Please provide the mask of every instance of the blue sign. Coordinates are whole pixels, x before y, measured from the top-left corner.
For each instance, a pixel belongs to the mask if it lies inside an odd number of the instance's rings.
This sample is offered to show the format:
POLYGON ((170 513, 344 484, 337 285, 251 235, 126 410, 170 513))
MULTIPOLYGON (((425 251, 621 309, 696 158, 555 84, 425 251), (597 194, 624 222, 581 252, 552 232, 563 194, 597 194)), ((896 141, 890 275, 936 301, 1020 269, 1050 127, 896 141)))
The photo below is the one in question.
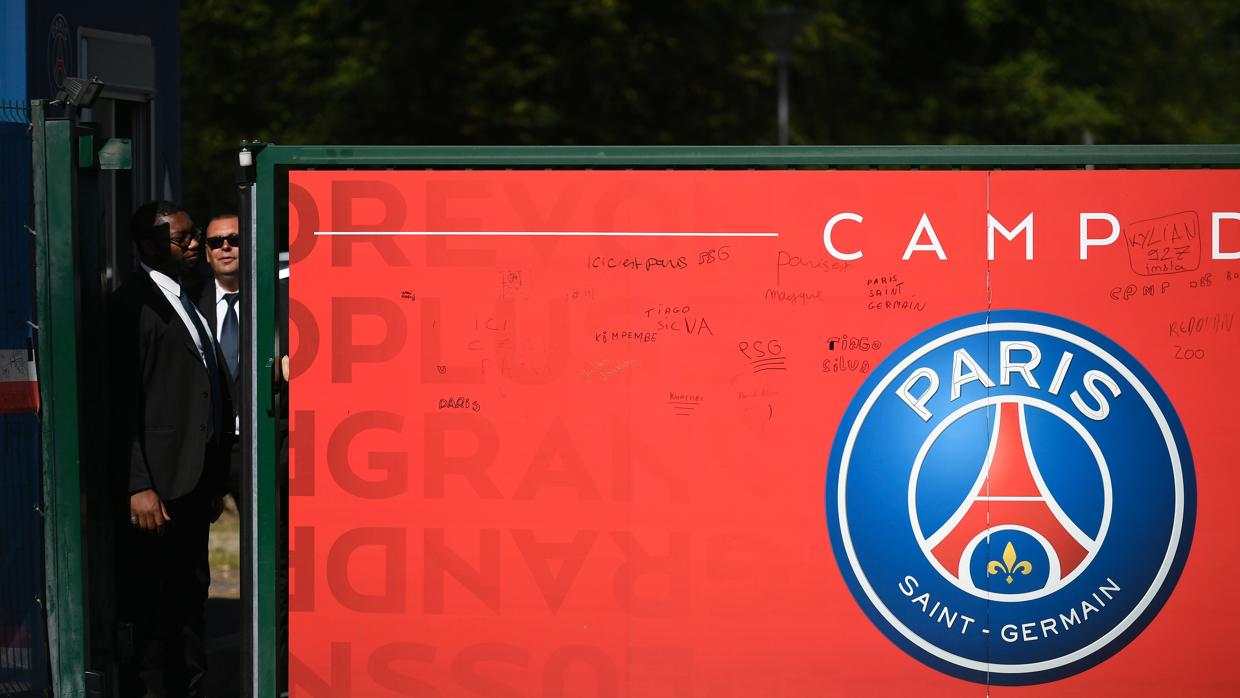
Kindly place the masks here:
POLYGON ((834 555, 853 596, 874 624, 909 655, 947 674, 981 683, 1023 685, 1056 680, 1085 670, 1121 650, 1152 621, 1174 587, 1189 551, 1195 516, 1195 483, 1189 445, 1175 410, 1152 376, 1124 349, 1092 329, 1057 316, 1010 310, 966 315, 927 330, 896 350, 875 370, 851 402, 838 431, 829 462, 826 509, 834 555))

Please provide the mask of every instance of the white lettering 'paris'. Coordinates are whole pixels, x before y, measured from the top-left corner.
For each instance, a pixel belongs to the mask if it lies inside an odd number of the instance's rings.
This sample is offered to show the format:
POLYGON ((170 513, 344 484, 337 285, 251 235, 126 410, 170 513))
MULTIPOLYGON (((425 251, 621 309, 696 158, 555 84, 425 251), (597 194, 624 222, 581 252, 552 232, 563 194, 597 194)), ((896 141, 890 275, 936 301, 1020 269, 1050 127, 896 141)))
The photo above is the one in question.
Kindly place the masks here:
MULTIPOLYGON (((1119 397, 1122 391, 1117 381, 1104 371, 1092 369, 1082 374, 1080 390, 1073 390, 1069 395, 1072 403, 1082 415, 1093 421, 1103 421, 1110 413, 1110 399, 1119 397), (1081 390, 1088 396, 1083 398, 1081 390)), ((1017 376, 1032 390, 1042 389, 1033 371, 1041 364, 1042 352, 1032 341, 1005 341, 1000 343, 1000 361, 998 373, 1002 385, 1010 385, 1017 376)), ((930 367, 918 367, 909 374, 896 390, 896 395, 926 423, 934 416, 927 404, 939 389, 942 378, 930 367)), ((958 348, 953 353, 950 401, 959 400, 964 386, 976 382, 987 388, 995 388, 995 382, 978 361, 965 348, 958 348)), ((1073 357, 1071 352, 1063 351, 1057 364, 1048 392, 1056 396, 1061 389, 1073 357)))

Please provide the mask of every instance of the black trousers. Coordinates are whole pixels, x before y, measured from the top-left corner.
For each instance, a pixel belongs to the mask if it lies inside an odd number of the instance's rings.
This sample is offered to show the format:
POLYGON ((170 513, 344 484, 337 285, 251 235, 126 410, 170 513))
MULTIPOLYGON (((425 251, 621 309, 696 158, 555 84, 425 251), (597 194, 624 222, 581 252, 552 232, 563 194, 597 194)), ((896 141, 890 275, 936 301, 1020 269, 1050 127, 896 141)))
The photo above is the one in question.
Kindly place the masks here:
POLYGON ((213 498, 201 483, 191 495, 164 503, 171 518, 160 533, 150 533, 129 525, 119 539, 117 584, 121 619, 132 626, 132 654, 123 663, 121 673, 121 694, 123 698, 196 698, 204 695, 206 670, 205 609, 209 586, 208 540, 213 498))

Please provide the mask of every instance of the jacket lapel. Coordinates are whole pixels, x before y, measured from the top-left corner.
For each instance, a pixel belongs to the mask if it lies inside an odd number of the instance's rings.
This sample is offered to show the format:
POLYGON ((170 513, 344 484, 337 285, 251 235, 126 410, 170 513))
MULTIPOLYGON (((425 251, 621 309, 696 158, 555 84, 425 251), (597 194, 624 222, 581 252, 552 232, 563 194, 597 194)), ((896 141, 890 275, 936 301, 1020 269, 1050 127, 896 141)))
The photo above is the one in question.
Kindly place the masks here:
MULTIPOLYGON (((189 329, 162 290, 148 274, 143 274, 147 281, 147 289, 150 300, 151 306, 160 316, 166 327, 165 331, 181 338, 181 342, 201 366, 202 357, 189 329)), ((204 365, 202 370, 207 371, 204 365)))
POLYGON ((216 310, 217 305, 215 284, 213 280, 208 280, 203 286, 197 295, 198 300, 197 305, 200 311, 207 322, 206 329, 213 338, 218 339, 216 336, 217 321, 216 310))

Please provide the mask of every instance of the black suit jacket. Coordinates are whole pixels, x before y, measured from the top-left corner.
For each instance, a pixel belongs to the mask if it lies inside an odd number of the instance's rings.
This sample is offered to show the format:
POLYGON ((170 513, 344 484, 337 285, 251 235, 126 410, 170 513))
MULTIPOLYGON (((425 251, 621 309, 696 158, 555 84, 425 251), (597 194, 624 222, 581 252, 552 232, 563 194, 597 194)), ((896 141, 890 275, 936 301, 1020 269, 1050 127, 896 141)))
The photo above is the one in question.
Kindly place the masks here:
MULTIPOLYGON (((223 493, 227 466, 226 453, 233 434, 221 426, 212 409, 209 377, 188 328, 147 272, 138 271, 111 296, 109 308, 111 393, 114 403, 113 416, 114 454, 130 494, 150 488, 166 501, 186 496, 201 486, 213 497, 223 493)), ((227 387, 220 386, 219 399, 224 416, 232 413, 227 387)), ((221 377, 227 376, 227 369, 214 351, 221 377)))

